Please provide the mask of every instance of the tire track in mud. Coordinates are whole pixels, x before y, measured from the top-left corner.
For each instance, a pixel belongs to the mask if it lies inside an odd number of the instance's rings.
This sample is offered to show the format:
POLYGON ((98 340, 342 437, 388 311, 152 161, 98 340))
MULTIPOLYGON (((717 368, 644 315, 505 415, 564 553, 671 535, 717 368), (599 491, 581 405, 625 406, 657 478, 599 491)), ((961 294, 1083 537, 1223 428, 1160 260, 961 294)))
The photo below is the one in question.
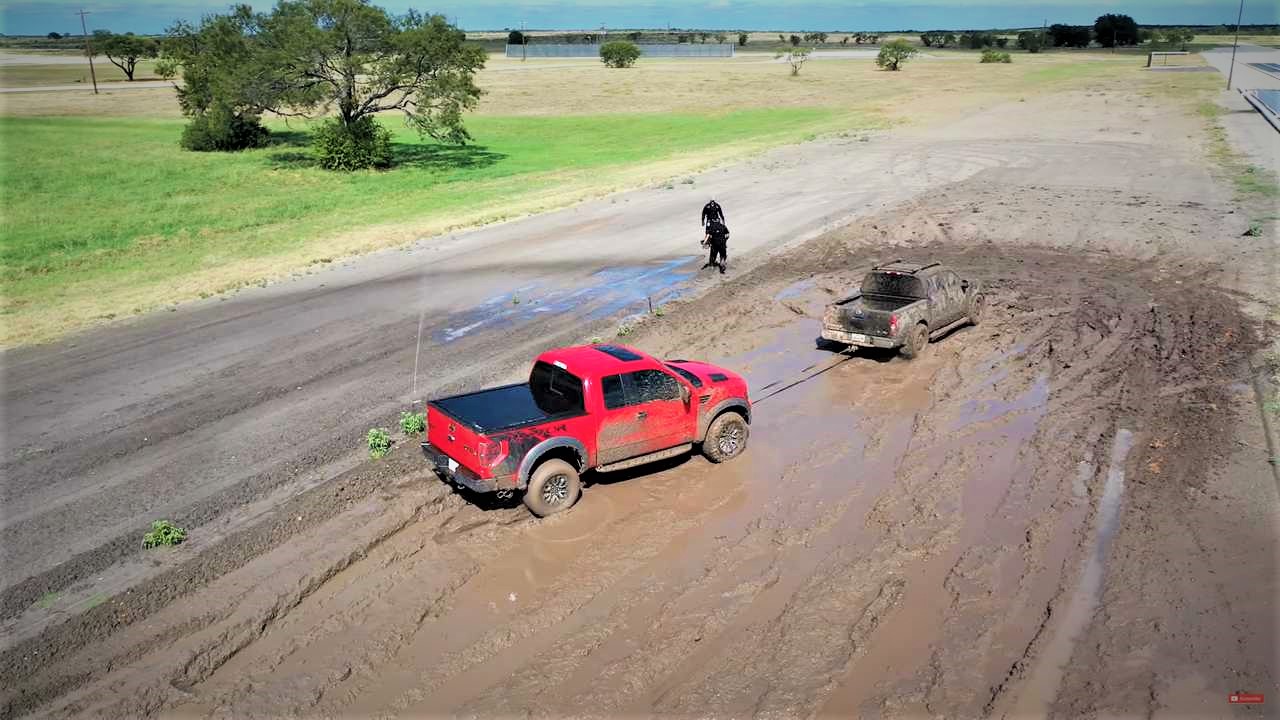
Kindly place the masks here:
POLYGON ((148 714, 173 702, 173 691, 199 683, 221 664, 261 636, 278 618, 283 617, 331 578, 412 522, 420 513, 431 514, 448 495, 436 487, 417 492, 397 507, 366 496, 389 480, 421 477, 417 463, 388 462, 373 472, 354 471, 341 478, 353 491, 335 504, 330 489, 305 493, 286 504, 271 523, 247 530, 183 564, 174 572, 154 579, 134 592, 110 600, 66 623, 76 632, 72 643, 61 646, 39 636, 4 653, 6 683, 0 703, 6 717, 24 714, 52 697, 71 693, 52 714, 87 712, 74 697, 74 689, 122 666, 131 669, 130 691, 103 702, 102 711, 109 716, 148 714), (339 510, 354 511, 344 517, 369 520, 362 541, 327 553, 310 548, 291 560, 294 571, 278 578, 279 569, 255 568, 251 582, 228 573, 243 559, 238 553, 278 546, 294 533, 298 518, 311 514, 318 524, 339 516, 339 510), (190 614, 179 609, 150 618, 146 632, 135 635, 118 631, 134 622, 136 615, 151 616, 155 598, 184 594, 193 586, 209 585, 212 578, 221 578, 211 589, 222 601, 219 612, 190 614), (78 648, 86 636, 100 641, 89 649, 78 648))

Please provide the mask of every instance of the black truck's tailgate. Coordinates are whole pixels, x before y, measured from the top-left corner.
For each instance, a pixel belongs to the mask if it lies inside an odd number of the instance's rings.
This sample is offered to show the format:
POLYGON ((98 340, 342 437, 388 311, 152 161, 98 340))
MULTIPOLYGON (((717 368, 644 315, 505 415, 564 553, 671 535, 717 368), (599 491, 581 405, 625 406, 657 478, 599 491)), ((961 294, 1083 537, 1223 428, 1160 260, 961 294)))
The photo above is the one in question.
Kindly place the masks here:
POLYGON ((894 312, 919 300, 912 298, 899 298, 859 295, 830 305, 824 317, 824 324, 828 327, 848 332, 882 336, 890 336, 890 320, 894 312))

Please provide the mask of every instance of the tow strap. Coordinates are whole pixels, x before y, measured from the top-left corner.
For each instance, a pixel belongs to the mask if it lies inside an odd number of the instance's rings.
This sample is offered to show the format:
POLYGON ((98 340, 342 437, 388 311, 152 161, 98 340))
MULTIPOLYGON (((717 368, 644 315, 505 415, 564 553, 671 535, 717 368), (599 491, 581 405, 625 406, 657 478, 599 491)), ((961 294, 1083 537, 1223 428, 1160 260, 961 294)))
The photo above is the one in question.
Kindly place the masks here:
POLYGON ((852 359, 854 355, 842 352, 839 357, 832 361, 821 365, 811 365, 802 370, 800 378, 788 381, 784 380, 776 381, 764 386, 761 391, 773 389, 759 398, 752 400, 753 406, 778 394, 810 380, 852 359))

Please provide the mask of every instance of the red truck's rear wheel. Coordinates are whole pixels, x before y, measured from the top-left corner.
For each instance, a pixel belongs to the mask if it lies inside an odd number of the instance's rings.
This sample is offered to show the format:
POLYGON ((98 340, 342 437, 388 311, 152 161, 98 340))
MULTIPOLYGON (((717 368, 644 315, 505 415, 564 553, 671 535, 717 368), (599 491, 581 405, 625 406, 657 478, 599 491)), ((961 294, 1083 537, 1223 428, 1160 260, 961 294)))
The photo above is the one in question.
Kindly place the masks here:
POLYGON ((569 508, 577 501, 581 493, 581 482, 577 470, 567 462, 557 459, 549 459, 539 465, 531 475, 523 500, 527 508, 537 516, 543 517, 560 512, 569 508))
POLYGON ((730 411, 719 415, 711 424, 704 439, 702 449, 705 456, 713 462, 718 463, 734 458, 745 450, 749 434, 749 426, 741 414, 730 411))

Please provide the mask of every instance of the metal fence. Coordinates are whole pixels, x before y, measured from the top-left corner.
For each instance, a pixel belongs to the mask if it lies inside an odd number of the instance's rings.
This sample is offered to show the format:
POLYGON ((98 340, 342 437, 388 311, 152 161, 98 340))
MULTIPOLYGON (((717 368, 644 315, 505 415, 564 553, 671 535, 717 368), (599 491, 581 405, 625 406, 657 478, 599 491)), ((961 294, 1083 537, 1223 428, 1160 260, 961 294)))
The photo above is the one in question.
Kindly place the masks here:
MULTIPOLYGON (((506 58, 546 58, 599 57, 601 44, 566 44, 550 44, 506 45, 506 58)), ((714 44, 638 44, 643 57, 734 57, 735 47, 732 43, 714 44)))

